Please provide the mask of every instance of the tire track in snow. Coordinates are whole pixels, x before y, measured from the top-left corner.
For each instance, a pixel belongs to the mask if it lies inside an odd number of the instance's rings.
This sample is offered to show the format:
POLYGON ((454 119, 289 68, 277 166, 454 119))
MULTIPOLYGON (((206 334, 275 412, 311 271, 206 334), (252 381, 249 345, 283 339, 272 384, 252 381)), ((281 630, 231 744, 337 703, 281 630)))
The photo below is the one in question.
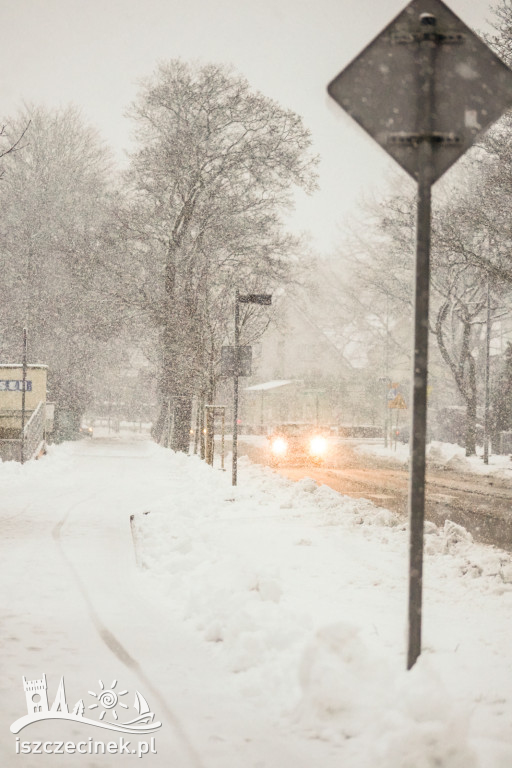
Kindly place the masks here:
MULTIPOLYGON (((11 514, 2 515, 0 521, 0 525, 7 523, 13 520, 31 512, 37 511, 36 509, 37 505, 32 501, 30 501, 23 507, 15 512, 11 514)), ((52 501, 54 501, 70 495, 71 491, 67 490, 59 494, 52 495, 52 501)), ((96 495, 96 491, 94 495, 96 495)))
POLYGON ((103 489, 101 489, 70 506, 62 518, 52 529, 52 536, 66 565, 70 571, 85 603, 92 622, 101 640, 118 659, 124 665, 137 675, 145 690, 149 690, 153 698, 158 701, 160 709, 173 729, 178 740, 187 753, 191 768, 204 768, 199 756, 193 747, 178 718, 170 709, 157 688, 153 685, 136 659, 134 659, 113 633, 106 627, 97 614, 86 588, 71 559, 67 556, 61 536, 62 530, 73 510, 101 494, 103 489))

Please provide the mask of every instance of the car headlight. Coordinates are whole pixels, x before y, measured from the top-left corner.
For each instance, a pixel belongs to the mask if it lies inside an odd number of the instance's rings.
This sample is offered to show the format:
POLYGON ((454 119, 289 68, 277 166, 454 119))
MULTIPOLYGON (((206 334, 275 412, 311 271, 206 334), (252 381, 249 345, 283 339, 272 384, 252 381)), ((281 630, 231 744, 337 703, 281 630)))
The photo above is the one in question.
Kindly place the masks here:
POLYGON ((271 446, 271 452, 277 455, 282 455, 286 453, 287 447, 287 442, 282 438, 277 438, 272 441, 271 446))
POLYGON ((327 441, 324 437, 320 436, 316 436, 311 439, 310 444, 310 450, 311 454, 316 456, 324 454, 327 450, 327 441))

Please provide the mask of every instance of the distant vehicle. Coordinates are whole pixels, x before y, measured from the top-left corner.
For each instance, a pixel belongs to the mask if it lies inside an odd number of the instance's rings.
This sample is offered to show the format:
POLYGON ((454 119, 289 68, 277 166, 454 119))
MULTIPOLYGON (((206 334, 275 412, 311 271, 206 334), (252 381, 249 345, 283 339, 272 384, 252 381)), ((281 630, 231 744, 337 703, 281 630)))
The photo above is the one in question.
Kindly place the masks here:
POLYGON ((82 424, 79 429, 79 433, 80 437, 87 437, 92 438, 93 436, 93 427, 88 425, 82 424))
POLYGON ((325 432, 321 428, 309 423, 289 422, 278 425, 268 437, 270 457, 270 462, 273 467, 286 462, 296 463, 311 462, 317 464, 324 463, 329 453, 329 444, 325 432))
POLYGON ((405 444, 409 442, 410 438, 410 428, 408 424, 398 427, 394 428, 394 436, 397 441, 405 444))

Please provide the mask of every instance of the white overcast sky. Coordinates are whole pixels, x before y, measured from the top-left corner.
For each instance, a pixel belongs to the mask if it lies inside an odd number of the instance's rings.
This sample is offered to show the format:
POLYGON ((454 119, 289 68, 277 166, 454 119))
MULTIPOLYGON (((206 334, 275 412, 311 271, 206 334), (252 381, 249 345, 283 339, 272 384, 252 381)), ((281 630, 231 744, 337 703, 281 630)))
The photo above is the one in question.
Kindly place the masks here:
MULTIPOLYGON (((122 115, 136 93, 138 80, 152 73, 157 60, 175 58, 230 63, 260 91, 300 114, 313 135, 315 147, 321 156, 320 189, 313 198, 299 198, 295 220, 312 233, 314 246, 327 251, 335 245, 340 225, 349 214, 362 190, 378 187, 394 164, 335 104, 330 105, 325 86, 407 3, 400 0, 0 0, 0 114, 7 118, 25 101, 54 107, 71 103, 80 107, 85 119, 96 126, 121 160, 129 144, 130 122, 122 115)), ((449 0, 447 4, 471 27, 478 30, 488 29, 486 21, 492 17, 488 0, 449 0)))

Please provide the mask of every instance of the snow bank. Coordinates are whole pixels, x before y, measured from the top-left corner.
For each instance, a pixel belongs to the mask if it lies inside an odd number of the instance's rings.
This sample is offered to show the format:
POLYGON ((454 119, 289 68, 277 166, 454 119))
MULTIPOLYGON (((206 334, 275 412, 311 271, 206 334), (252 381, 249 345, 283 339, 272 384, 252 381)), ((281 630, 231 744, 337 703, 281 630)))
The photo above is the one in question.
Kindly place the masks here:
POLYGON ((370 454, 391 460, 399 464, 406 465, 409 460, 409 445, 399 442, 390 444, 386 447, 381 443, 371 442, 358 444, 355 448, 359 453, 370 454))
POLYGON ((512 765, 511 704, 507 701, 512 682, 512 655, 508 638, 512 619, 512 563, 508 553, 475 544, 466 530, 448 521, 442 530, 429 522, 426 527, 424 653, 412 673, 404 672, 407 546, 407 534, 402 519, 368 501, 347 498, 306 478, 295 484, 266 468, 240 460, 239 487, 230 487, 228 474, 210 468, 196 458, 161 451, 155 456, 172 476, 173 491, 134 517, 134 536, 141 573, 148 595, 157 591, 174 621, 185 621, 196 630, 226 671, 226 681, 294 734, 330 741, 342 754, 342 766, 392 768, 482 768, 512 765))
MULTIPOLYGON (((472 473, 490 475, 512 480, 512 461, 508 455, 499 455, 491 454, 487 465, 483 463, 481 447, 477 451, 477 455, 466 457, 464 448, 456 444, 433 441, 426 446, 426 455, 430 465, 434 467, 441 467, 462 473, 472 473)), ((390 445, 386 448, 382 444, 366 443, 356 447, 359 452, 373 455, 388 459, 405 466, 409 461, 409 445, 400 443, 390 445)))
POLYGON ((28 461, 23 465, 17 461, 2 461, 0 458, 0 481, 8 483, 13 487, 24 485, 38 478, 58 477, 62 475, 66 476, 66 469, 70 468, 73 462, 74 445, 70 441, 61 445, 49 445, 47 448, 47 454, 36 461, 28 461))
POLYGON ((422 656, 411 671, 397 682, 382 720, 382 726, 375 741, 376 764, 381 768, 434 768, 439 765, 448 768, 476 768, 479 764, 476 752, 469 743, 469 718, 466 712, 456 709, 445 687, 427 657, 422 656))
MULTIPOLYGON (((274 755, 276 730, 304 759, 302 764, 350 768, 507 768, 512 765, 512 654, 509 635, 512 622, 512 560, 506 551, 475 544, 467 530, 449 520, 442 528, 425 524, 425 581, 423 653, 412 672, 405 671, 408 536, 402 518, 365 500, 348 498, 307 478, 293 483, 268 468, 239 461, 239 487, 231 488, 230 473, 214 470, 199 460, 135 440, 129 445, 109 439, 56 446, 39 462, 0 464, 0 485, 12 505, 3 510, 7 545, 14 530, 23 538, 23 527, 45 519, 49 537, 71 503, 77 548, 86 533, 94 533, 82 560, 100 594, 107 596, 110 570, 98 575, 95 546, 107 530, 112 537, 132 514, 139 590, 130 587, 130 605, 145 603, 151 615, 161 616, 161 643, 168 654, 170 638, 184 638, 200 651, 201 675, 187 655, 172 664, 183 665, 183 685, 191 688, 190 698, 215 713, 222 687, 223 728, 209 720, 209 727, 231 744, 239 709, 262 724, 259 738, 270 739, 265 754, 274 755), (31 517, 23 518, 24 507, 32 507, 31 517)), ((211 742, 204 747, 205 765, 256 765, 258 760, 242 761, 233 746, 229 761, 214 762, 211 742)), ((133 559, 120 542, 132 543, 122 534, 104 545, 119 549, 120 562, 133 559)), ((169 659, 164 655, 154 662, 164 678, 170 675, 169 659)), ((134 644, 153 649, 144 632, 134 644)), ((47 577, 44 593, 53 594, 55 584, 47 577)), ((196 733, 205 729, 197 715, 196 733)), ((295 765, 296 761, 279 760, 274 764, 295 765)), ((67 543, 74 540, 68 523, 67 543)), ((189 706, 189 723, 197 709, 189 706)), ((61 606, 59 591, 53 599, 61 606)))

